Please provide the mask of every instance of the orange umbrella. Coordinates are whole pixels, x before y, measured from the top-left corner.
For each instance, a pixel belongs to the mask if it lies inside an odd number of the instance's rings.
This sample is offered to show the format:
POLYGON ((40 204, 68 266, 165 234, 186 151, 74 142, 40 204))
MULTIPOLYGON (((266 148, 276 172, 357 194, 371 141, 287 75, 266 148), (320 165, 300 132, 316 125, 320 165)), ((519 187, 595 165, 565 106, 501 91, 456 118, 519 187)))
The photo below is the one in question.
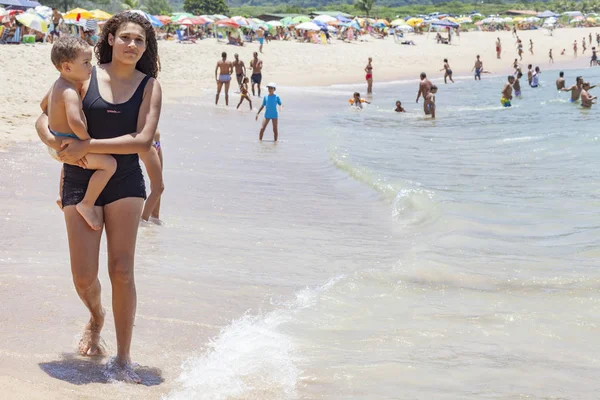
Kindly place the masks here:
POLYGON ((171 23, 171 18, 170 16, 160 15, 161 16, 156 16, 157 19, 161 21, 164 25, 171 23))

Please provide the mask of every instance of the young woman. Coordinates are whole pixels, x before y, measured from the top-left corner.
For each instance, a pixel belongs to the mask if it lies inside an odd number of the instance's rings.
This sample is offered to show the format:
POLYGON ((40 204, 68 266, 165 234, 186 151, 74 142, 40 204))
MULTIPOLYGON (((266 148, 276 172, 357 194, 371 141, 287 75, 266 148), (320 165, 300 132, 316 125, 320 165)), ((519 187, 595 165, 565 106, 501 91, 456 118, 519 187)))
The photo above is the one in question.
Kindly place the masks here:
POLYGON ((372 74, 373 68, 372 63, 372 59, 373 58, 369 57, 367 66, 365 67, 366 79, 368 85, 367 90, 367 94, 372 94, 373 76, 373 72, 372 74))
POLYGON ((130 12, 120 12, 107 21, 95 50, 98 66, 94 68, 91 77, 81 88, 82 105, 87 121, 90 140, 82 141, 55 137, 48 131, 48 120, 45 114, 39 117, 36 126, 40 138, 47 145, 59 151, 59 158, 65 163, 62 202, 69 242, 71 266, 76 291, 91 314, 79 345, 79 353, 91 356, 101 354, 99 343, 105 315, 101 302, 101 290, 98 278, 99 250, 102 230, 93 231, 75 208, 84 192, 92 172, 79 166, 85 166, 87 153, 112 154, 117 161, 117 169, 96 202, 99 211, 103 216, 108 248, 108 269, 112 287, 112 301, 117 343, 117 357, 109 365, 114 378, 128 382, 141 383, 140 378, 132 368, 130 350, 136 307, 136 291, 134 279, 134 258, 137 233, 145 195, 145 185, 137 154, 150 151, 161 111, 162 94, 160 86, 155 79, 159 70, 159 63, 155 33, 150 23, 141 15, 130 12))

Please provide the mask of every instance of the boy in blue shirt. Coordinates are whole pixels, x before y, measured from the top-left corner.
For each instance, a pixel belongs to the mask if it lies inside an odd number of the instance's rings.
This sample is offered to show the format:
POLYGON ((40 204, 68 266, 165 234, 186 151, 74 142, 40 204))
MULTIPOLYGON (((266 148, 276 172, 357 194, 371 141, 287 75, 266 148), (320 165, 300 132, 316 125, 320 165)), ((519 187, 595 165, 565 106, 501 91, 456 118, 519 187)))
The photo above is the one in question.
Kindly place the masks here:
POLYGON ((264 107, 266 107, 265 115, 265 119, 262 124, 261 130, 260 131, 259 140, 262 141, 264 132, 269 122, 272 121, 274 137, 274 141, 277 141, 278 137, 278 112, 277 105, 282 106, 281 100, 275 93, 276 87, 276 83, 270 83, 267 87, 269 94, 263 98, 262 104, 257 113, 256 120, 258 120, 258 118, 264 107))

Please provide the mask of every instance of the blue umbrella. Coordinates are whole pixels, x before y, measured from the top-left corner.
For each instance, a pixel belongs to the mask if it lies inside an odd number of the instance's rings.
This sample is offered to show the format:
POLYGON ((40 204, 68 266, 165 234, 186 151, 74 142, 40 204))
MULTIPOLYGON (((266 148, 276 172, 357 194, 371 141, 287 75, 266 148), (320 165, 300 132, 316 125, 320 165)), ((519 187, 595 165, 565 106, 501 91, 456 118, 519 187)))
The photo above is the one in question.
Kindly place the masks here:
POLYGON ((449 27, 456 28, 460 26, 458 23, 453 22, 446 19, 442 19, 444 20, 434 20, 430 23, 435 26, 449 27))
POLYGON ((342 23, 348 23, 352 21, 352 20, 345 17, 341 15, 339 15, 335 18, 342 23))

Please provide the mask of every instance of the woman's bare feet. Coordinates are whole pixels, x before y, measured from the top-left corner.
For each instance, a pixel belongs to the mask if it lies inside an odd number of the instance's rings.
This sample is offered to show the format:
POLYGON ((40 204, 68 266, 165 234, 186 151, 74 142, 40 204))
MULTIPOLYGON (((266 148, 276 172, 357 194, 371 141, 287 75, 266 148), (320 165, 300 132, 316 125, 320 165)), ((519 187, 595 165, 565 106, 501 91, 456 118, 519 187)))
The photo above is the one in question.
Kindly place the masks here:
POLYGON ((86 206, 81 202, 75 206, 79 213, 93 230, 101 230, 103 222, 101 218, 97 213, 95 209, 94 205, 90 206, 86 206))
POLYGON ((139 384, 142 382, 140 377, 134 370, 134 366, 130 360, 122 360, 116 357, 109 361, 106 365, 106 376, 110 379, 124 382, 129 383, 139 384))
POLYGON ((96 318, 92 317, 84 329, 84 331, 78 347, 79 353, 84 356, 97 356, 104 355, 104 351, 100 344, 101 339, 100 335, 104 322, 104 310, 102 310, 102 314, 96 318))

